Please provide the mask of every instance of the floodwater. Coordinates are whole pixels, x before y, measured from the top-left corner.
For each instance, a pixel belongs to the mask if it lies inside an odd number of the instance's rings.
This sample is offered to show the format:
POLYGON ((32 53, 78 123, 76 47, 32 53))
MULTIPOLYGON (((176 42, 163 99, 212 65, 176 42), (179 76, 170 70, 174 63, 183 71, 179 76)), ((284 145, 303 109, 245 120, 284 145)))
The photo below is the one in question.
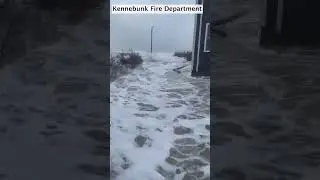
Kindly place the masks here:
POLYGON ((143 65, 129 74, 118 79, 112 83, 110 87, 111 99, 111 142, 110 146, 111 154, 111 169, 115 179, 123 180, 127 179, 134 180, 150 180, 148 179, 178 180, 209 179, 210 159, 210 129, 209 125, 210 121, 210 110, 209 79, 203 78, 190 78, 190 65, 180 71, 180 74, 172 70, 188 64, 184 59, 175 57, 168 53, 159 53, 153 56, 152 61, 146 52, 144 54, 144 61, 143 65))

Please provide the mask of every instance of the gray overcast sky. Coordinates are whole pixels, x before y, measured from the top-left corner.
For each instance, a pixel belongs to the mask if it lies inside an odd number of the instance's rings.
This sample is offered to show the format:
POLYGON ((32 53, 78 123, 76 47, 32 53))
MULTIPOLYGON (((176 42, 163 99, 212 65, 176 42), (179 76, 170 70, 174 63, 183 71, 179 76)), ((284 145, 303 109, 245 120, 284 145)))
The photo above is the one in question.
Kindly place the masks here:
MULTIPOLYGON (((191 50, 192 44, 194 20, 194 14, 182 14, 150 15, 144 14, 146 15, 111 14, 110 39, 111 37, 111 51, 127 50, 131 48, 134 50, 150 51, 150 29, 153 24, 155 26, 154 33, 154 41, 153 46, 154 52, 173 52, 176 50, 191 50)), ((111 0, 111 4, 194 4, 196 0, 111 0)))

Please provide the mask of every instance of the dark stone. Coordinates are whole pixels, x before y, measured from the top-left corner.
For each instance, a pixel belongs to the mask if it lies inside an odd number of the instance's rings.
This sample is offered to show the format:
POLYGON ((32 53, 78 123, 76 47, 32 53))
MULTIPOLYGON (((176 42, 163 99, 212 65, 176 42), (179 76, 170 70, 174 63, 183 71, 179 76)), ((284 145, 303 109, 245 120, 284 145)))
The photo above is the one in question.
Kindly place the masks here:
POLYGON ((181 170, 180 169, 176 169, 176 174, 180 174, 181 172, 181 170))
POLYGON ((171 165, 175 165, 179 162, 176 160, 172 157, 167 157, 165 161, 171 165))
POLYGON ((134 140, 137 146, 139 147, 143 147, 148 139, 148 137, 146 136, 139 135, 134 139, 136 140, 134 140))
POLYGON ((204 172, 202 171, 196 171, 198 172, 186 173, 186 174, 183 179, 184 180, 196 180, 203 177, 204 176, 204 172))
POLYGON ((204 158, 209 161, 210 161, 210 148, 205 148, 204 150, 200 152, 200 156, 204 158))
POLYGON ((122 169, 124 169, 124 170, 129 168, 131 165, 132 164, 129 160, 129 159, 123 156, 122 158, 123 162, 121 165, 122 169))
POLYGON ((136 126, 136 129, 140 130, 144 130, 147 129, 141 126, 136 126))
POLYGON ((189 128, 182 126, 176 126, 178 127, 174 127, 174 132, 176 135, 180 135, 189 134, 193 132, 193 130, 189 128))
POLYGON ((146 114, 136 113, 134 115, 138 117, 148 117, 150 115, 146 114))
POLYGON ((188 118, 187 115, 180 115, 176 117, 179 119, 187 119, 188 118))
POLYGON ((179 138, 181 139, 177 139, 173 142, 180 145, 195 145, 196 144, 196 140, 192 138, 179 138))
POLYGON ((158 166, 156 169, 156 171, 164 177, 166 178, 164 179, 173 179, 175 175, 175 173, 173 172, 168 171, 163 168, 164 167, 158 166))
POLYGON ((189 174, 188 174, 184 175, 185 176, 181 179, 184 180, 196 180, 198 179, 194 176, 189 174))
POLYGON ((159 108, 152 105, 151 104, 137 103, 138 107, 139 105, 139 110, 142 111, 157 111, 159 108))
POLYGON ((176 150, 178 149, 175 148, 170 148, 170 155, 168 156, 181 159, 184 158, 188 157, 187 156, 183 154, 176 150))
POLYGON ((211 128, 210 125, 205 125, 205 127, 209 132, 211 128))
POLYGON ((197 159, 188 159, 184 160, 178 163, 177 166, 180 167, 181 167, 186 170, 192 170, 205 166, 209 165, 208 163, 201 161, 203 160, 197 159))

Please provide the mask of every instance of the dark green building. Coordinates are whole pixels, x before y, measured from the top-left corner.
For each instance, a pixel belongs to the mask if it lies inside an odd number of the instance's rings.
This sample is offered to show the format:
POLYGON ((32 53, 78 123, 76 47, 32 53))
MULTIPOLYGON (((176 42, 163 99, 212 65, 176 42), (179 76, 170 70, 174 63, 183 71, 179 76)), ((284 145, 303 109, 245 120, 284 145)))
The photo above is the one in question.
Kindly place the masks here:
POLYGON ((209 57, 211 48, 210 45, 210 7, 209 0, 196 0, 197 5, 198 4, 203 4, 203 14, 196 14, 195 17, 195 21, 193 43, 192 64, 192 76, 209 76, 210 74, 210 61, 209 57))

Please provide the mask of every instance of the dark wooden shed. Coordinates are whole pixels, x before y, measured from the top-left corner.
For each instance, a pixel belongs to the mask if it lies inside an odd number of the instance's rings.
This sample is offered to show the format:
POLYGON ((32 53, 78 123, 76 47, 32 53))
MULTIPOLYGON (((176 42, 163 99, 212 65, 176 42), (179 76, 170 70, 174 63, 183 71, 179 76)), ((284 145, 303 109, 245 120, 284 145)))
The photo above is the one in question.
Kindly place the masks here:
POLYGON ((196 3, 199 4, 203 4, 203 14, 197 14, 195 15, 194 36, 193 40, 192 63, 192 76, 209 76, 210 74, 210 61, 209 57, 211 48, 210 45, 210 7, 209 0, 197 0, 196 3))

